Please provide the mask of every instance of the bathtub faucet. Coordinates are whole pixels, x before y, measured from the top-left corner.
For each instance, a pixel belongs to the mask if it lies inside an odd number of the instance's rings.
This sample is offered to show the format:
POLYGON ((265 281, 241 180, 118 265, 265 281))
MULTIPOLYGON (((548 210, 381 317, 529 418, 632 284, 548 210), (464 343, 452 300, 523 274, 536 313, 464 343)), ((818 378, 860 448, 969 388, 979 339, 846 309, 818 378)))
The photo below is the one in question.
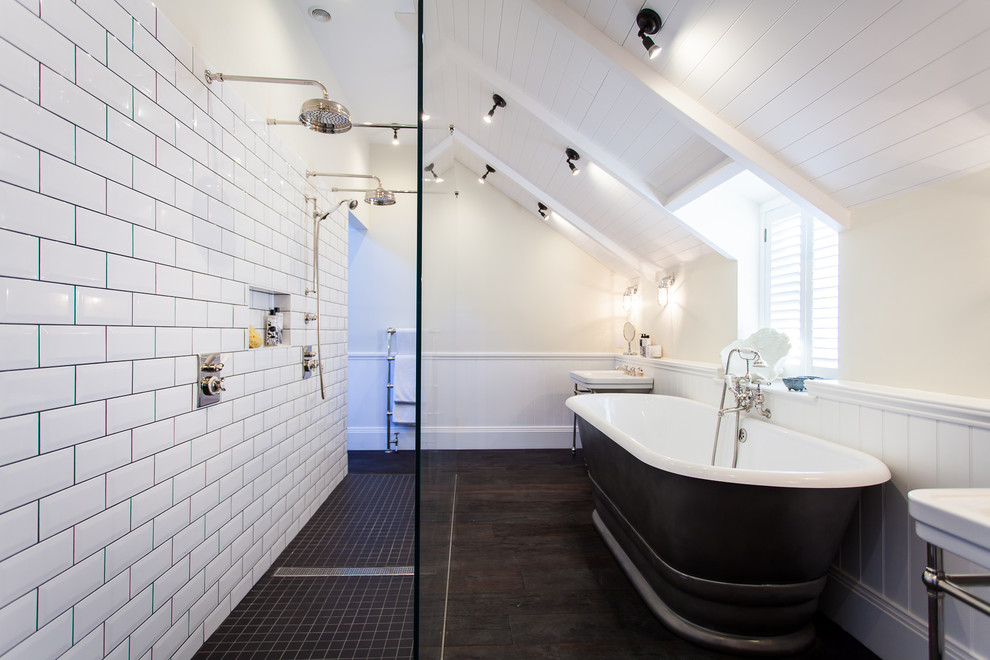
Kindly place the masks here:
POLYGON ((765 396, 761 388, 761 382, 754 379, 750 370, 750 366, 767 366, 756 349, 734 348, 728 353, 725 369, 726 374, 721 403, 718 414, 720 418, 728 413, 748 412, 755 408, 758 413, 768 419, 771 417, 771 412, 765 405, 765 396), (729 368, 734 353, 746 362, 746 372, 740 376, 730 375, 729 368), (725 394, 727 389, 731 389, 737 404, 729 408, 725 408, 725 394))

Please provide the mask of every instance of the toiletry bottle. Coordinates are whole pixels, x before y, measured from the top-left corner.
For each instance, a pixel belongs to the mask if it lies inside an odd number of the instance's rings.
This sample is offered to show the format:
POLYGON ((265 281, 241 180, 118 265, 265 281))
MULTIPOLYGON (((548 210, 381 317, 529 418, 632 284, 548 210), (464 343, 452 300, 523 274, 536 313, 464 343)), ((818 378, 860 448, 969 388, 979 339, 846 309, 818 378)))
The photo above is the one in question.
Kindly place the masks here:
POLYGON ((276 319, 277 339, 277 344, 281 345, 282 341, 283 329, 283 322, 284 324, 283 315, 281 312, 279 307, 274 307, 274 314, 276 319))
POLYGON ((275 313, 275 309, 271 309, 266 318, 266 323, 265 346, 274 346, 278 345, 280 339, 277 324, 277 318, 275 313))

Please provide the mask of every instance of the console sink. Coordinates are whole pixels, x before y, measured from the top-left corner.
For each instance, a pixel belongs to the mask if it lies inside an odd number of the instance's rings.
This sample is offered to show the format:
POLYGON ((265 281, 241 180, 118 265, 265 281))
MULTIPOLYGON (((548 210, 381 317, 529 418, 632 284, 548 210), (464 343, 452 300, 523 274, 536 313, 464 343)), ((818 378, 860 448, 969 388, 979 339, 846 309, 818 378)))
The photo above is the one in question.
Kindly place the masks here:
POLYGON ((909 514, 915 519, 916 532, 922 539, 952 553, 986 567, 990 568, 990 488, 944 488, 940 489, 919 489, 908 492, 909 514))
POLYGON ((653 378, 648 376, 632 376, 620 370, 579 370, 570 372, 570 378, 572 382, 589 390, 597 392, 650 392, 653 388, 653 378))

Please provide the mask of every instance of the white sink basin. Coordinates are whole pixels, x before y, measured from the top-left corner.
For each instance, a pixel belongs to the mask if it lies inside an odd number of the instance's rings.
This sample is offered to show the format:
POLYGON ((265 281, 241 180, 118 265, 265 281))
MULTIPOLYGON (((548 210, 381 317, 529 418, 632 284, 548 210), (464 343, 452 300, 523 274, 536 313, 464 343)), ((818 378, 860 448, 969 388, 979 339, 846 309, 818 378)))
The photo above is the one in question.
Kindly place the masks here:
POLYGON ((579 370, 570 372, 571 381, 587 389, 599 392, 650 392, 653 387, 653 378, 648 376, 632 376, 619 370, 579 370))
POLYGON ((990 569, 990 488, 945 488, 941 489, 916 489, 908 493, 910 515, 915 519, 917 533, 919 537, 952 553, 990 569))

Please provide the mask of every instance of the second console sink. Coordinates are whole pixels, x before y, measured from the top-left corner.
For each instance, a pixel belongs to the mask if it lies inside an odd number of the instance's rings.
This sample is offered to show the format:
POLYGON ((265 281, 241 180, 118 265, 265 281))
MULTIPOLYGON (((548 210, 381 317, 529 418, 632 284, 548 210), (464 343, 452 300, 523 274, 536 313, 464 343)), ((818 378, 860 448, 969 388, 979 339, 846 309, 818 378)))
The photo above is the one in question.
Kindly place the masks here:
POLYGON ((620 370, 579 370, 570 372, 570 380, 583 388, 597 392, 650 392, 653 388, 653 378, 648 376, 632 376, 620 370))
POLYGON ((950 552, 986 567, 990 568, 990 488, 937 488, 912 490, 908 494, 910 516, 915 519, 917 533, 919 537, 950 552))

